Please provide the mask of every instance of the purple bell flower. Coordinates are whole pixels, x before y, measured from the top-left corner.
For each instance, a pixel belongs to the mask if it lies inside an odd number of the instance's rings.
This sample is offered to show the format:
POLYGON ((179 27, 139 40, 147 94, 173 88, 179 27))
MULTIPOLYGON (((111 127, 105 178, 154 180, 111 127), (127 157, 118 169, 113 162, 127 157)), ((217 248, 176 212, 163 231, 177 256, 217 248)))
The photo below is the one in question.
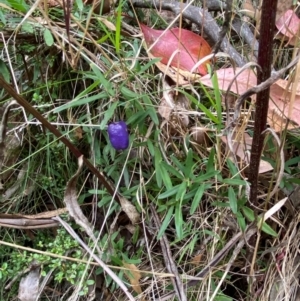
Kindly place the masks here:
POLYGON ((123 150, 127 148, 129 144, 129 136, 126 123, 123 121, 117 121, 119 122, 114 122, 108 125, 108 131, 109 139, 113 147, 117 150, 123 150))

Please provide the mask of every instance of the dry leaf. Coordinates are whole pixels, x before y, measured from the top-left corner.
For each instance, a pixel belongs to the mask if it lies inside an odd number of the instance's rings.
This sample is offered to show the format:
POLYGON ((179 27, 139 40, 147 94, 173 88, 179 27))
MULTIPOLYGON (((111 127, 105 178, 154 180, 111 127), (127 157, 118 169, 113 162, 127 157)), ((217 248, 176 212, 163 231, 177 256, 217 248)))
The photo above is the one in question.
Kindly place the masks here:
MULTIPOLYGON (((292 92, 293 86, 295 84, 294 82, 290 82, 286 80, 280 79, 276 81, 276 85, 277 85, 283 89, 284 90, 290 92, 292 92)), ((300 97, 300 82, 298 82, 296 89, 296 95, 299 95, 300 97)))
MULTIPOLYGON (((140 25, 147 45, 150 49, 150 51, 154 57, 161 57, 161 63, 167 65, 171 59, 171 66, 178 67, 184 70, 191 71, 198 61, 211 53, 211 49, 208 43, 200 36, 186 29, 175 28, 167 30, 155 30, 141 23, 140 25)), ((196 73, 203 75, 207 74, 207 68, 205 64, 210 62, 208 61, 198 67, 196 73)))
MULTIPOLYGON (((292 110, 290 108, 291 93, 286 89, 282 87, 288 87, 288 82, 283 80, 279 80, 279 84, 275 83, 270 87, 270 96, 268 116, 268 122, 271 128, 273 128, 277 133, 285 129, 288 118, 299 126, 300 124, 300 95, 296 93, 296 95, 292 110)), ((257 85, 257 77, 252 70, 247 69, 238 75, 234 82, 230 87, 230 91, 239 95, 243 94, 249 89, 257 85)), ((219 86, 221 90, 227 91, 235 75, 239 72, 240 68, 232 69, 234 68, 227 68, 216 71, 219 86)), ((200 78, 201 83, 212 88, 213 87, 209 74, 200 78)), ((287 128, 292 130, 296 126, 290 123, 287 128)), ((254 101, 256 98, 256 94, 251 97, 254 101)))
POLYGON ((140 223, 140 215, 137 211, 134 205, 131 203, 125 198, 120 195, 119 197, 120 201, 120 204, 122 209, 126 214, 130 220, 133 225, 138 223, 139 221, 140 223))
MULTIPOLYGON (((293 10, 287 10, 276 22, 276 26, 279 31, 284 37, 288 38, 288 44, 295 45, 295 44, 298 40, 298 33, 300 26, 300 20, 293 10)), ((281 35, 277 37, 281 38, 281 35)))
MULTIPOLYGON (((250 134, 244 133, 243 132, 243 137, 239 137, 239 139, 235 140, 232 141, 232 144, 233 150, 236 156, 240 159, 244 166, 245 165, 249 165, 250 163, 250 153, 252 145, 252 137, 248 135, 250 134)), ((260 160, 259 172, 260 174, 266 172, 273 170, 273 168, 269 162, 262 160, 260 160)), ((228 147, 228 145, 227 136, 222 136, 221 139, 226 146, 228 147)))
POLYGON ((128 269, 124 271, 127 277, 131 284, 132 288, 136 293, 141 294, 142 292, 142 290, 139 283, 141 276, 141 274, 137 268, 134 264, 130 264, 125 262, 123 262, 123 266, 128 269))
POLYGON ((23 277, 22 278, 19 285, 18 298, 21 301, 36 301, 38 297, 39 290, 40 270, 40 266, 35 266, 37 267, 33 267, 27 275, 23 277))
POLYGON ((191 134, 193 138, 199 145, 203 145, 207 147, 211 146, 211 141, 208 135, 207 134, 208 129, 203 127, 196 127, 196 126, 191 128, 191 134))
POLYGON ((201 251, 200 253, 192 258, 191 263, 196 266, 199 266, 202 258, 203 257, 203 253, 201 251))
POLYGON ((172 87, 165 81, 163 81, 163 96, 161 100, 160 104, 158 108, 158 112, 162 117, 168 121, 169 121, 171 117, 179 118, 184 126, 188 126, 189 122, 189 117, 185 113, 187 110, 189 103, 185 95, 179 92, 176 96, 176 94, 173 87, 172 87))

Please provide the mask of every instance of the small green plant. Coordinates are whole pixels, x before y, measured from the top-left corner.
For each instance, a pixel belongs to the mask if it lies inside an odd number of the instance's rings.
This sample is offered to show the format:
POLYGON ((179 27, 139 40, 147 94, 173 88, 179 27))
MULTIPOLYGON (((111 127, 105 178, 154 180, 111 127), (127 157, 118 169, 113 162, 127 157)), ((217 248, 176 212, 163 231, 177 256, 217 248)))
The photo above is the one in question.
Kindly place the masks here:
MULTIPOLYGON (((85 273, 86 265, 80 262, 76 263, 60 258, 52 257, 47 254, 33 253, 26 251, 13 250, 7 262, 3 262, 0 268, 0 280, 2 284, 12 279, 17 275, 22 275, 22 272, 26 270, 34 262, 41 266, 41 276, 44 277, 49 273, 54 274, 54 284, 60 284, 66 282, 72 285, 76 285, 80 282, 82 277, 86 278, 87 274, 85 273)), ((41 233, 40 231, 36 237, 35 248, 41 251, 49 252, 57 255, 70 257, 82 260, 84 257, 78 243, 72 238, 68 234, 64 229, 58 229, 55 238, 41 233)), ((82 291, 87 292, 87 289, 91 282, 88 278, 83 281, 82 291)))

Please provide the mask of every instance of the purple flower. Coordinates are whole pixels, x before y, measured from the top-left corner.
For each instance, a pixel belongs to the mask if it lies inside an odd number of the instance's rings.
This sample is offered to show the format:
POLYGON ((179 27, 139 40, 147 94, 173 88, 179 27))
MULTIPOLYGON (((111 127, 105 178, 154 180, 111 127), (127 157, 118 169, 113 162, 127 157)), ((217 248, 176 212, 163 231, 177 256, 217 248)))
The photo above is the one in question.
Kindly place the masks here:
POLYGON ((113 147, 117 150, 123 150, 127 148, 129 144, 129 136, 126 123, 123 121, 117 121, 119 122, 114 122, 108 125, 108 131, 109 139, 113 147))

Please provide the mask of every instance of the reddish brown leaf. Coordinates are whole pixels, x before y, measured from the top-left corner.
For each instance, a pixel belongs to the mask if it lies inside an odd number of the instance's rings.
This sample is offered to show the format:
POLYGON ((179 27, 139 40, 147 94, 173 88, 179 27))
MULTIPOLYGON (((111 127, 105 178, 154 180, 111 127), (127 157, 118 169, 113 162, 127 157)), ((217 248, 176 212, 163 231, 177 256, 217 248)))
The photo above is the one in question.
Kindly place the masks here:
MULTIPOLYGON (((175 67, 179 66, 180 69, 191 71, 194 66, 198 61, 211 53, 211 49, 208 43, 200 36, 188 30, 177 28, 166 30, 157 30, 150 28, 144 24, 140 24, 147 46, 152 48, 150 50, 155 57, 162 57, 161 63, 167 64, 175 52, 180 51, 176 53, 173 58, 170 65, 175 67)), ((195 72, 203 75, 207 74, 207 68, 205 64, 210 63, 207 60, 205 63, 199 66, 195 72)))
MULTIPOLYGON (((230 91, 237 94, 241 95, 249 89, 253 87, 257 84, 257 78, 253 71, 249 69, 246 69, 240 74, 236 77, 236 75, 240 70, 240 68, 227 68, 223 69, 216 70, 217 79, 218 77, 219 88, 224 91, 226 91, 234 78, 237 78, 231 86, 230 91)), ((201 83, 212 88, 213 88, 212 80, 210 74, 200 78, 201 83)))
POLYGON ((276 22, 276 26, 280 33, 282 34, 289 39, 289 44, 294 39, 295 39, 300 26, 300 20, 293 10, 287 10, 276 22))
MULTIPOLYGON (((268 113, 268 123, 276 132, 280 132, 285 128, 288 118, 298 125, 300 125, 300 93, 297 93, 298 89, 298 84, 294 102, 291 105, 291 90, 288 86, 288 82, 284 80, 279 80, 270 87, 270 97, 268 113)), ((239 74, 230 88, 231 92, 241 95, 249 89, 256 86, 257 80, 256 76, 252 70, 246 69, 240 74, 239 74)), ((221 90, 226 91, 229 87, 233 79, 240 69, 227 68, 216 71, 219 86, 221 90)), ((210 77, 208 75, 201 78, 201 83, 212 88, 213 86, 210 77)), ((289 129, 296 128, 291 122, 288 126, 289 129)), ((251 97, 254 101, 256 98, 256 94, 251 97)))

